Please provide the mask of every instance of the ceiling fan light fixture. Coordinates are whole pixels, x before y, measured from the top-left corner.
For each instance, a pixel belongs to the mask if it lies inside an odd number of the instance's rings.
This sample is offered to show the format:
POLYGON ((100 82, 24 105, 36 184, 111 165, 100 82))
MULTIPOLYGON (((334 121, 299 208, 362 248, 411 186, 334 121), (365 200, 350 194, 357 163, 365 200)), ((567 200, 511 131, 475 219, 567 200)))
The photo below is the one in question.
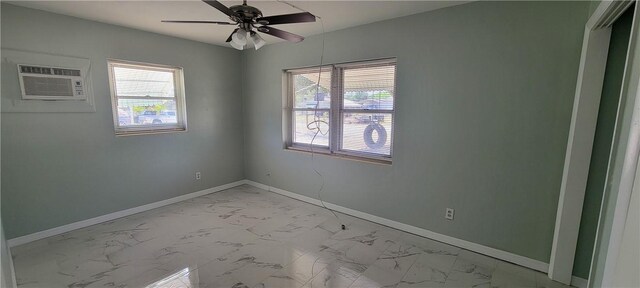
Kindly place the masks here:
POLYGON ((244 49, 244 45, 240 45, 235 43, 235 42, 232 41, 228 43, 234 48, 238 50, 242 50, 244 49))
POLYGON ((255 50, 257 50, 259 49, 266 44, 265 40, 259 35, 255 32, 252 32, 250 38, 252 41, 254 45, 255 50))
POLYGON ((238 29, 232 36, 232 40, 231 42, 236 44, 240 46, 242 46, 246 45, 247 41, 247 31, 243 29, 238 29))

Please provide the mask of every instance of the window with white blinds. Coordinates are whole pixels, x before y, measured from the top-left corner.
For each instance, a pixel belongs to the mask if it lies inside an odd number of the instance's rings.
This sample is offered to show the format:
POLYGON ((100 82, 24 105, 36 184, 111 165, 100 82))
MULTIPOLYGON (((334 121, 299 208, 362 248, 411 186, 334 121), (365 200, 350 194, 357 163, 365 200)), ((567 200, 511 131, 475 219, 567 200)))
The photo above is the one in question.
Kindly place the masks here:
POLYGON ((287 148, 307 150, 313 149, 317 152, 373 159, 389 162, 392 156, 396 64, 394 59, 330 65, 332 66, 286 70, 288 90, 287 88, 289 129, 285 135, 287 148))
POLYGON ((186 119, 182 68, 150 64, 143 64, 112 60, 108 62, 112 99, 114 123, 116 135, 125 135, 169 132, 186 130, 186 119))

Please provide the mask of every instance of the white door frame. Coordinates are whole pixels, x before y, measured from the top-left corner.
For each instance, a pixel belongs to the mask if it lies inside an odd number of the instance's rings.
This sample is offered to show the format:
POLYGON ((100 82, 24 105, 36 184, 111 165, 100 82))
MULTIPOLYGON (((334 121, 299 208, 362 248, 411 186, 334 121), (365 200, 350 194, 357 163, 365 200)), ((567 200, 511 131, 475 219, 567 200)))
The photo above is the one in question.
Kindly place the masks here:
POLYGON ((612 287, 616 263, 618 259, 636 174, 640 152, 640 44, 638 40, 640 36, 640 29, 638 19, 640 11, 640 5, 636 5, 630 38, 621 94, 625 96, 626 102, 620 104, 614 134, 620 136, 614 140, 611 153, 605 186, 610 188, 604 191, 603 200, 611 193, 609 199, 610 203, 615 203, 614 207, 610 206, 606 209, 613 209, 612 219, 607 217, 604 200, 601 207, 597 236, 592 259, 596 259, 596 253, 603 255, 597 248, 606 245, 600 248, 606 251, 604 258, 598 258, 599 263, 592 262, 589 286, 612 287), (611 228, 610 233, 605 235, 599 231, 609 224, 611 228), (595 265, 603 266, 602 270, 593 269, 595 265))
POLYGON ((573 109, 559 199, 548 275, 552 279, 565 284, 571 284, 572 273, 586 186, 593 145, 609 47, 611 32, 611 26, 624 11, 631 5, 632 1, 602 1, 587 23, 585 29, 573 109))

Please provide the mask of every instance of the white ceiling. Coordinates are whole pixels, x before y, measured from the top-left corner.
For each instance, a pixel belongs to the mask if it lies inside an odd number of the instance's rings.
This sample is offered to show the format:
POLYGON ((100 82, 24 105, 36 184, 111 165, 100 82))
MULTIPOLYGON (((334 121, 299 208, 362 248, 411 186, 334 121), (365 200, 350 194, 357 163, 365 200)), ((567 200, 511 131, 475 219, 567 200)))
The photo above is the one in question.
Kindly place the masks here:
MULTIPOLYGON (((182 24, 160 23, 160 20, 202 20, 225 21, 229 20, 224 14, 200 1, 146 1, 9 1, 12 4, 117 25, 218 45, 226 45, 225 41, 235 26, 203 24, 182 24)), ((319 16, 323 19, 325 31, 331 31, 428 11, 461 4, 469 2, 457 1, 286 1, 313 14, 319 16)), ((249 0, 248 4, 260 9, 265 16, 294 13, 301 12, 282 1, 249 0)), ((278 25, 277 28, 304 36, 308 36, 322 33, 320 22, 310 23, 278 25)), ((266 43, 273 43, 283 41, 265 34, 266 43)), ((241 4, 241 1, 220 1, 228 6, 241 4)))

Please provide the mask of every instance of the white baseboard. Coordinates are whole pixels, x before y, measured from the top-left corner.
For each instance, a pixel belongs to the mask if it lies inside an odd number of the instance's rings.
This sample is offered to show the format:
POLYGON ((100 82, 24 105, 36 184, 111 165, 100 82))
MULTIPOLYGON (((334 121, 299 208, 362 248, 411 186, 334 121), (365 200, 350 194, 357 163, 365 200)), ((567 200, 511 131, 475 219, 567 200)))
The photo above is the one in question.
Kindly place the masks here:
MULTIPOLYGON (((8 255, 6 256, 9 258, 7 262, 9 263, 9 268, 10 278, 9 282, 10 288, 18 288, 17 281, 15 270, 15 266, 14 266, 12 253, 10 247, 7 247, 6 246, 8 255)), ((5 270, 1 271, 4 272, 4 271, 5 270)), ((8 242, 7 245, 8 246, 8 242)))
MULTIPOLYGON (((544 262, 515 254, 486 246, 449 236, 384 218, 330 203, 324 201, 325 206, 333 210, 376 223, 407 232, 462 248, 509 262, 545 273, 548 273, 549 264, 544 262)), ((247 180, 247 184, 292 198, 316 205, 322 206, 319 200, 291 192, 277 188, 268 186, 251 180, 247 180)))
POLYGON ((6 240, 9 247, 13 247, 17 246, 38 240, 68 232, 74 230, 113 220, 164 206, 197 197, 235 187, 247 183, 246 179, 218 186, 195 192, 160 201, 132 208, 108 214, 85 220, 80 221, 42 231, 6 240))
POLYGON ((586 279, 575 276, 572 276, 571 281, 571 286, 579 288, 587 288, 588 286, 588 280, 586 279))

